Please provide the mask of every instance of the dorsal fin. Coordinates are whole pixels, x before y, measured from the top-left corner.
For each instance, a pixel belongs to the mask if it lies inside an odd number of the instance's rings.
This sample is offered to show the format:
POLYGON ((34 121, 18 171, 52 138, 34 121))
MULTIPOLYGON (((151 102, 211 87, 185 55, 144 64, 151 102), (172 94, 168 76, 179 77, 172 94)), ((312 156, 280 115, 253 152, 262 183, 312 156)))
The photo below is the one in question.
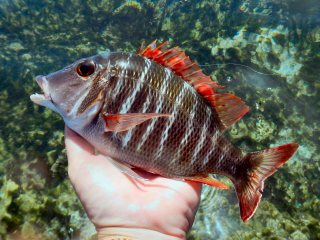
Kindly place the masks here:
POLYGON ((226 129, 227 128, 239 120, 249 111, 249 107, 238 97, 232 94, 228 93, 216 93, 211 101, 211 103, 214 107, 217 113, 223 126, 222 130, 226 129))
POLYGON ((197 64, 190 60, 188 56, 177 47, 175 47, 168 49, 167 45, 168 43, 167 41, 157 45, 155 40, 144 49, 140 48, 137 53, 142 56, 150 59, 172 70, 176 74, 182 78, 190 84, 196 88, 197 84, 206 84, 212 88, 223 88, 209 76, 205 75, 197 64))
POLYGON ((157 45, 155 40, 145 48, 141 48, 138 50, 138 54, 154 61, 159 64, 172 70, 177 75, 194 87, 196 91, 208 101, 218 114, 222 125, 222 131, 240 119, 250 110, 240 98, 232 94, 215 92, 214 90, 218 88, 224 88, 221 86, 209 76, 204 74, 200 67, 195 63, 183 52, 178 47, 168 48, 167 46, 168 42, 167 41, 157 45))

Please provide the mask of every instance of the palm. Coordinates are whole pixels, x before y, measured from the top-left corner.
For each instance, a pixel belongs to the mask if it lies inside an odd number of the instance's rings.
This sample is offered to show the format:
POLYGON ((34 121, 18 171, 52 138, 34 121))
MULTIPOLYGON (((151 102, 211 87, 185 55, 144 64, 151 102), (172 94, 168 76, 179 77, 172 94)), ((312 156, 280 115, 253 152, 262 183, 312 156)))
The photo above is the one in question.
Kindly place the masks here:
POLYGON ((122 173, 109 161, 102 155, 93 155, 93 148, 74 132, 66 128, 66 142, 69 164, 68 170, 70 179, 89 217, 97 228, 114 227, 144 228, 183 238, 185 233, 191 227, 198 204, 200 199, 201 185, 199 184, 180 181, 164 178, 152 175, 145 172, 139 172, 140 175, 150 180, 145 181, 129 177, 122 173))

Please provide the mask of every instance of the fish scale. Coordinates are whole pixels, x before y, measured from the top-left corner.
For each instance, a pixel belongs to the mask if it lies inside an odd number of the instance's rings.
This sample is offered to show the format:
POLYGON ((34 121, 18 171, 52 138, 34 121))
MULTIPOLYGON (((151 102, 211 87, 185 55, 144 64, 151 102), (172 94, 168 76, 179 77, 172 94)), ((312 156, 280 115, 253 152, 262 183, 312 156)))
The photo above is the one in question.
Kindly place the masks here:
POLYGON ((167 42, 157 45, 155 41, 145 48, 140 49, 137 54, 127 53, 109 53, 82 59, 61 70, 46 76, 39 76, 35 78, 45 94, 31 94, 31 100, 37 104, 48 107, 62 115, 67 126, 77 132, 101 153, 113 159, 113 163, 124 173, 137 178, 140 178, 131 168, 136 167, 166 177, 205 184, 227 190, 228 186, 209 175, 213 173, 220 174, 228 177, 234 184, 238 197, 242 221, 248 221, 256 210, 261 198, 264 186, 264 180, 271 175, 291 157, 298 148, 298 144, 291 143, 257 152, 245 153, 240 150, 224 137, 224 131, 233 124, 241 119, 249 110, 243 101, 235 95, 221 91, 222 87, 213 79, 203 73, 199 66, 177 47, 167 48, 167 42))
MULTIPOLYGON (((163 81, 166 77, 166 69, 139 56, 132 56, 131 63, 123 64, 123 61, 129 57, 122 53, 113 65, 119 70, 118 78, 114 80, 116 90, 121 85, 129 86, 127 89, 114 94, 111 86, 107 86, 110 92, 107 96, 113 95, 111 99, 106 98, 105 112, 112 113, 122 112, 120 106, 128 105, 133 106, 134 103, 141 106, 147 97, 152 107, 148 112, 171 113, 176 117, 169 119, 162 120, 158 119, 152 121, 158 121, 154 128, 148 129, 148 126, 154 123, 142 124, 136 127, 130 134, 130 138, 135 140, 133 141, 126 139, 128 133, 118 133, 120 139, 127 144, 119 143, 119 148, 124 145, 127 147, 123 150, 130 156, 129 159, 121 159, 129 163, 138 166, 143 165, 144 160, 133 161, 131 156, 136 153, 136 148, 145 133, 148 136, 144 146, 140 146, 141 152, 150 158, 152 165, 149 169, 157 169, 157 172, 164 176, 193 176, 201 170, 205 174, 212 171, 212 166, 216 167, 214 163, 208 164, 201 166, 202 159, 211 149, 211 139, 209 129, 213 132, 218 130, 218 124, 210 118, 210 106, 194 92, 190 92, 191 87, 180 78, 171 74, 172 77, 167 81, 163 81), (190 137, 193 141, 186 145, 182 145, 180 140, 184 135, 183 126, 188 126, 190 123, 188 116, 198 116, 193 121, 198 123, 196 128, 189 127, 191 132, 190 137), (174 158, 176 150, 182 147, 182 154, 174 158), (121 68, 122 64, 126 66, 127 75, 122 74, 125 70, 121 68), (133 78, 129 73, 142 72, 133 78), (159 105, 163 105, 163 109, 154 109, 159 105), (192 108, 192 103, 199 105, 197 108, 192 108), (185 109, 180 107, 187 102, 185 109), (143 93, 145 95, 145 99, 140 97, 143 93), (168 171, 167 166, 169 165, 172 170, 168 171), (202 143, 196 140, 203 139, 202 143), (149 89, 147 93, 142 91, 149 89), (167 95, 171 96, 168 101, 167 95), (163 94, 161 89, 165 90, 163 94), (202 154, 196 154, 197 151, 202 154), (157 97, 163 95, 162 98, 157 97), (165 105, 162 101, 166 101, 165 105), (156 78, 153 76, 160 76, 156 78), (144 86, 140 83, 143 82, 144 86)), ((139 112, 143 109, 134 108, 132 112, 139 112)), ((216 155, 220 155, 219 148, 216 148, 216 155)))

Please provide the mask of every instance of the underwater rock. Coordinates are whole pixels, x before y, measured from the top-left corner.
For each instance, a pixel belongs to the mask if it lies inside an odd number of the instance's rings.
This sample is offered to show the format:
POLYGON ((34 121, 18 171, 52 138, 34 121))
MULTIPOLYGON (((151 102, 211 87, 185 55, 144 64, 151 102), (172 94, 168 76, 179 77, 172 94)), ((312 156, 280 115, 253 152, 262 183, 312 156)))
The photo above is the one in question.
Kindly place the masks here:
POLYGON ((10 44, 9 43, 8 49, 13 51, 16 52, 23 50, 25 48, 21 45, 22 44, 18 42, 14 42, 10 44))

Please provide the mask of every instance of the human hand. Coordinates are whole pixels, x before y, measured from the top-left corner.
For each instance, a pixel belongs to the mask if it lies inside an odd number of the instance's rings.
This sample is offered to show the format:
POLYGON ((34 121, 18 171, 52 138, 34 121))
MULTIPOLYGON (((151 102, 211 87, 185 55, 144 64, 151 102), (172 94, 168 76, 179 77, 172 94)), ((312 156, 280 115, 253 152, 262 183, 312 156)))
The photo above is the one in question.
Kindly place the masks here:
POLYGON ((200 199, 201 188, 201 184, 181 181, 165 178, 141 171, 138 172, 140 176, 149 180, 145 181, 130 177, 121 172, 110 162, 106 156, 100 155, 95 155, 93 147, 77 134, 70 129, 66 127, 65 132, 65 140, 68 158, 68 171, 69 177, 78 196, 88 216, 95 226, 98 233, 98 239, 115 239, 114 236, 125 236, 129 239, 155 239, 159 240, 164 239, 185 239, 187 231, 191 228, 200 199))

